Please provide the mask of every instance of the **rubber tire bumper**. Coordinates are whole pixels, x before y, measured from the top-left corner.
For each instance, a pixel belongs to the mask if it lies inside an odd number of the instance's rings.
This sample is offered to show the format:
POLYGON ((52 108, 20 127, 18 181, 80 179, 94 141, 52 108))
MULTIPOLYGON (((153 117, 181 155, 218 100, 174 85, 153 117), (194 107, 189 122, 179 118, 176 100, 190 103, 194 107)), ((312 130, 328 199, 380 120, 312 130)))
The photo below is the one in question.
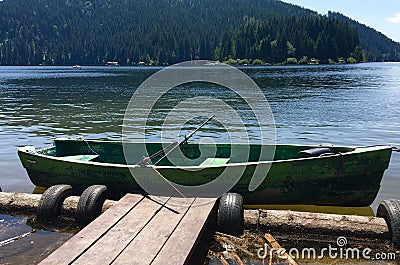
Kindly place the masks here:
POLYGON ((56 218, 60 215, 62 208, 63 203, 65 199, 69 196, 73 194, 73 190, 71 186, 63 184, 58 184, 60 185, 55 185, 48 188, 43 194, 39 202, 37 210, 37 216, 40 221, 50 221, 56 218))
POLYGON ((390 200, 385 200, 381 202, 377 210, 377 217, 379 217, 384 218, 388 226, 389 230, 391 234, 393 246, 400 249, 400 200, 396 200, 392 199, 390 200))
POLYGON ((92 221, 100 215, 102 211, 102 207, 106 198, 107 188, 105 185, 92 185, 85 189, 85 190, 80 197, 78 203, 76 212, 75 219, 78 223, 82 225, 86 225, 92 221))
POLYGON ((241 195, 236 193, 227 193, 220 198, 217 217, 217 230, 224 233, 236 236, 243 234, 244 226, 244 216, 243 203, 243 199, 241 195))

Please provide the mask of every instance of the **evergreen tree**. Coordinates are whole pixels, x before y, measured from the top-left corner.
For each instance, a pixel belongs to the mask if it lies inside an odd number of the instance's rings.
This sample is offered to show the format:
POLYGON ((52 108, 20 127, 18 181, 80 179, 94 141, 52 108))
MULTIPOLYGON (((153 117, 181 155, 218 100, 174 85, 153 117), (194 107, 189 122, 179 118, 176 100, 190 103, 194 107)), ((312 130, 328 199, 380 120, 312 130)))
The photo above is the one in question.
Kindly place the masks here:
POLYGON ((0 65, 40 65, 104 64, 108 61, 117 61, 121 64, 133 65, 142 61, 148 63, 167 64, 196 59, 217 59, 222 61, 230 59, 258 59, 270 63, 281 63, 289 57, 299 59, 317 57, 322 60, 354 57, 357 61, 390 60, 400 60, 400 45, 389 41, 385 36, 370 29, 363 32, 363 27, 336 14, 330 14, 329 19, 312 11, 276 0, 72 0, 2 0, 0 4, 0 65))

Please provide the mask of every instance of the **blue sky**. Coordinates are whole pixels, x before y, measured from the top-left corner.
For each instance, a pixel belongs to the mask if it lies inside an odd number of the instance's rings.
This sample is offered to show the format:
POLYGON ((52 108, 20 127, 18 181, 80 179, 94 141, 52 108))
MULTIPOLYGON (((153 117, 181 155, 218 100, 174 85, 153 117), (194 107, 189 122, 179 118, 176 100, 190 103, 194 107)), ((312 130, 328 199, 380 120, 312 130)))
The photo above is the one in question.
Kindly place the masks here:
POLYGON ((361 23, 371 27, 381 32, 390 38, 400 43, 400 0, 281 0, 285 2, 301 6, 318 12, 322 14, 326 14, 330 11, 336 11, 345 15, 361 23))

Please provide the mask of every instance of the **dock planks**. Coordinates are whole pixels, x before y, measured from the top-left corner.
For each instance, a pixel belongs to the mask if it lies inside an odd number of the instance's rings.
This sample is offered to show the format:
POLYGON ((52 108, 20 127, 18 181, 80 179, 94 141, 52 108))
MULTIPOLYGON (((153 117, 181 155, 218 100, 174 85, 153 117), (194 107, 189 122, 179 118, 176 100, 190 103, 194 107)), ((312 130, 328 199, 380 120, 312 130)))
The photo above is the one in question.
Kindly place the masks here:
POLYGON ((207 225, 215 215, 216 207, 215 208, 216 199, 208 198, 183 198, 146 196, 131 194, 127 194, 123 198, 45 259, 39 264, 138 264, 142 265, 149 264, 188 264, 207 225))

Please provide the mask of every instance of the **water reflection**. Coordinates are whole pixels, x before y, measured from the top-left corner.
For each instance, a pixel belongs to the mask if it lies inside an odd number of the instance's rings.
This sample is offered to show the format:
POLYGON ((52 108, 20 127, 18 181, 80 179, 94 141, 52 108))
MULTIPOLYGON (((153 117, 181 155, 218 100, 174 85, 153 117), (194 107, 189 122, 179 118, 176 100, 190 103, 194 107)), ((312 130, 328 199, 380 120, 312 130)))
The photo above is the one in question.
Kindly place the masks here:
MULTIPOLYGON (((0 67, 0 166, 3 170, 0 174, 0 185, 7 191, 31 191, 33 187, 21 166, 16 154, 17 146, 32 145, 39 147, 51 145, 53 137, 68 137, 81 135, 93 139, 121 139, 122 120, 128 103, 136 88, 148 77, 162 68, 134 67, 84 67, 78 71, 68 67, 0 67)), ((313 144, 328 143, 342 145, 362 145, 391 144, 400 146, 400 107, 400 64, 370 64, 323 66, 269 67, 241 67, 258 84, 266 96, 274 114, 278 143, 313 144)), ((160 101, 148 121, 147 138, 154 141, 160 141, 160 126, 167 114, 177 103, 190 97, 211 96, 223 101, 235 110, 241 117, 240 121, 231 120, 229 116, 220 118, 230 127, 223 128, 220 124, 211 122, 192 139, 197 142, 204 137, 209 137, 218 142, 230 141, 226 131, 240 131, 239 127, 245 124, 250 141, 257 141, 260 137, 259 127, 254 116, 246 104, 233 92, 217 85, 199 82, 195 82, 177 87, 167 93, 160 101)), ((400 177, 400 167, 398 155, 394 153, 390 167, 385 175, 383 194, 393 194, 387 189, 395 189, 385 185, 386 179, 400 177)), ((190 112, 201 113, 204 107, 200 104, 194 104, 181 112, 182 116, 190 112)), ((197 124, 193 123, 181 128, 171 135, 183 135, 193 130, 197 124)), ((396 187, 400 186, 395 180, 396 187)))
MULTIPOLYGON (((74 70, 70 67, 0 67, 0 185, 4 191, 13 191, 32 192, 34 188, 21 165, 17 156, 17 148, 26 145, 33 145, 39 148, 51 145, 53 138, 81 136, 92 139, 121 139, 122 120, 128 103, 136 88, 148 77, 162 68, 138 67, 84 67, 80 70, 74 70)), ((337 145, 365 145, 388 144, 400 146, 400 63, 380 64, 278 67, 267 67, 241 68, 258 84, 265 95, 273 111, 276 124, 278 143, 311 144, 331 143, 337 145)), ((179 102, 189 97, 200 96, 211 96, 222 100, 240 114, 251 140, 258 141, 260 134, 258 124, 246 104, 231 91, 214 85, 196 82, 175 88, 164 96, 148 122, 146 138, 157 142, 160 138, 160 125, 169 110, 179 102)), ((0 248, 0 263, 29 264, 46 255, 70 235, 39 231, 33 235, 23 239, 16 245, 12 244, 0 248), (16 261, 17 253, 26 253, 16 261)), ((382 187, 372 208, 376 209, 378 203, 383 199, 394 198, 400 199, 398 191, 400 187, 400 153, 395 153, 383 180, 382 187)), ((32 230, 24 217, 9 217, 0 215, 0 241, 32 230)), ((215 141, 225 142, 230 140, 226 133, 228 129, 220 126, 218 122, 211 122, 192 139, 197 142, 204 137, 210 137, 215 141)), ((193 122, 182 128, 178 128, 174 135, 184 135, 193 130, 199 123, 193 122)), ((242 122, 229 120, 230 117, 224 117, 231 130, 235 131, 242 122)), ((202 113, 201 105, 194 105, 184 111, 202 113)), ((371 216, 371 209, 364 209, 371 216)), ((314 210, 308 206, 304 210, 314 210)), ((325 211, 318 207, 315 211, 325 211)))
POLYGON ((27 225, 27 217, 14 216, 0 215, 0 264, 38 264, 43 259, 60 246, 73 235, 71 234, 58 232, 58 233, 37 229, 39 230, 33 230, 31 226, 27 225))

